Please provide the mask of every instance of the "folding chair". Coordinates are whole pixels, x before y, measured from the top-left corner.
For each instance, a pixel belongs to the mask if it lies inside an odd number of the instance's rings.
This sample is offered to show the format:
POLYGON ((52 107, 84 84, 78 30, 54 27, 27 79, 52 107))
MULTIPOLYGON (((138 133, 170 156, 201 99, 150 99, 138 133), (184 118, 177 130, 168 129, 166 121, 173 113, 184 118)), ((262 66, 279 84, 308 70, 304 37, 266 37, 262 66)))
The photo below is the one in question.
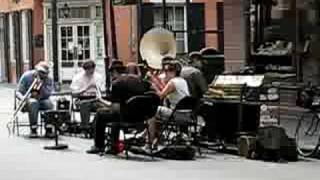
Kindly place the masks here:
MULTIPOLYGON (((21 118, 17 115, 13 121, 13 133, 14 135, 16 129, 17 133, 17 136, 20 136, 20 128, 23 127, 30 127, 29 118, 28 121, 23 121, 19 119, 21 118)), ((39 111, 40 117, 40 121, 37 125, 39 128, 40 126, 40 133, 42 136, 42 129, 44 126, 44 122, 43 118, 41 118, 43 111, 41 110, 39 111)), ((14 111, 16 111, 18 107, 19 100, 16 95, 16 89, 14 92, 14 111)), ((26 108, 22 108, 21 112, 23 113, 27 113, 27 112, 26 108)))
POLYGON ((171 114, 169 118, 165 120, 165 119, 161 120, 161 134, 162 138, 161 141, 164 141, 165 146, 175 146, 181 142, 178 140, 186 139, 182 136, 187 134, 186 143, 192 145, 197 146, 199 154, 201 154, 201 152, 199 140, 200 136, 198 130, 198 122, 196 112, 199 103, 197 99, 189 96, 187 96, 180 100, 171 114))
MULTIPOLYGON (((134 145, 126 136, 129 129, 143 130, 146 129, 147 131, 148 138, 150 138, 149 135, 148 124, 146 121, 156 115, 157 107, 158 107, 160 103, 160 99, 157 95, 151 94, 147 95, 141 95, 135 96, 131 98, 126 102, 125 106, 120 106, 121 110, 120 111, 121 113, 119 122, 113 122, 107 123, 107 127, 112 128, 112 127, 116 127, 123 131, 124 133, 124 138, 125 148, 124 148, 127 160, 129 158, 128 154, 128 150, 129 152, 131 146, 134 145)), ((134 139, 138 133, 134 133, 134 138, 130 139, 134 139)), ((153 159, 153 153, 151 149, 151 155, 153 159)))

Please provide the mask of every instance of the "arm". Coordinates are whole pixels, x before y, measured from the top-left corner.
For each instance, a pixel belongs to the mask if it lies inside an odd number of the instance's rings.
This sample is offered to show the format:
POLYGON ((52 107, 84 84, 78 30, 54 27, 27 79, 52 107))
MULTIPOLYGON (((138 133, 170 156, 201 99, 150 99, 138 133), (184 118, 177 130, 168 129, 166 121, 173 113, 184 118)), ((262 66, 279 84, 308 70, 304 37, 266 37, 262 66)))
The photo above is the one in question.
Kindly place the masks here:
POLYGON ((41 90, 41 97, 45 99, 48 99, 53 91, 54 88, 52 79, 51 78, 47 78, 49 79, 46 79, 41 90))
POLYGON ((174 83, 171 81, 169 81, 161 92, 158 92, 158 96, 159 95, 161 99, 163 99, 168 95, 176 90, 174 83))
POLYGON ((199 89, 202 94, 204 94, 208 89, 208 85, 206 81, 206 80, 201 72, 197 73, 194 74, 195 82, 196 82, 199 89))

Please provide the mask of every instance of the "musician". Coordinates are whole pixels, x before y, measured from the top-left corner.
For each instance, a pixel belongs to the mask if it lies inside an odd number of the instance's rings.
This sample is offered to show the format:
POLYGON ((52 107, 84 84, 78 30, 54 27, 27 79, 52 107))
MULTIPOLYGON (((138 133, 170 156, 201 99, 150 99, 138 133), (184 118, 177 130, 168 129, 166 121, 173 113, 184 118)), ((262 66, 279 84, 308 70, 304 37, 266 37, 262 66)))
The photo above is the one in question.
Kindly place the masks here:
POLYGON ((201 54, 194 54, 193 56, 189 56, 191 57, 189 63, 189 65, 187 66, 182 67, 181 73, 181 77, 182 77, 187 81, 190 93, 191 93, 191 96, 197 99, 198 99, 202 98, 204 93, 208 90, 208 85, 206 80, 201 70, 202 66, 201 58, 201 54))
POLYGON ((181 77, 180 76, 182 67, 181 66, 178 62, 174 60, 175 61, 169 61, 163 62, 163 71, 168 82, 162 90, 157 92, 161 99, 165 102, 163 106, 159 106, 155 118, 149 120, 150 135, 150 139, 154 146, 155 144, 156 146, 158 140, 160 136, 160 127, 159 120, 169 118, 172 112, 172 111, 180 100, 187 96, 190 96, 190 94, 188 86, 186 80, 181 77))
POLYGON ((142 75, 140 70, 137 64, 133 62, 129 62, 128 64, 127 62, 127 66, 126 64, 128 74, 132 74, 138 76, 140 79, 142 75))
MULTIPOLYGON (((39 110, 48 110, 53 108, 53 105, 49 98, 53 90, 53 83, 52 79, 48 76, 49 72, 49 67, 47 63, 42 61, 36 65, 34 70, 26 71, 22 76, 19 81, 16 93, 18 99, 22 100, 25 94, 28 90, 32 84, 34 80, 38 79, 38 85, 42 83, 39 90, 31 90, 31 97, 27 100, 27 104, 26 108, 29 114, 30 130, 30 137, 33 138, 37 137, 37 130, 38 116, 39 110)), ((46 128, 46 136, 51 137, 53 133, 52 129, 46 128)))
POLYGON ((73 96, 75 96, 79 98, 80 113, 81 121, 81 127, 85 129, 85 128, 89 128, 90 116, 90 112, 95 111, 97 108, 97 103, 93 101, 89 101, 87 100, 92 100, 96 98, 97 86, 103 90, 103 88, 105 88, 102 76, 99 73, 95 72, 96 63, 92 60, 86 60, 82 65, 82 71, 75 75, 70 86, 73 96))
MULTIPOLYGON (((144 81, 136 75, 128 74, 125 66, 121 65, 123 63, 113 62, 113 63, 110 69, 111 74, 112 78, 111 91, 111 95, 110 99, 113 105, 104 107, 98 109, 95 118, 95 125, 94 144, 91 148, 87 153, 94 154, 104 152, 105 144, 105 133, 106 123, 110 122, 119 121, 120 119, 120 108, 125 106, 125 102, 130 98, 136 95, 140 95, 144 94, 147 90, 144 81)), ((119 132, 119 128, 113 128, 111 131, 111 140, 110 144, 112 144, 111 148, 105 153, 117 154, 116 147, 116 141, 118 140, 119 132)))

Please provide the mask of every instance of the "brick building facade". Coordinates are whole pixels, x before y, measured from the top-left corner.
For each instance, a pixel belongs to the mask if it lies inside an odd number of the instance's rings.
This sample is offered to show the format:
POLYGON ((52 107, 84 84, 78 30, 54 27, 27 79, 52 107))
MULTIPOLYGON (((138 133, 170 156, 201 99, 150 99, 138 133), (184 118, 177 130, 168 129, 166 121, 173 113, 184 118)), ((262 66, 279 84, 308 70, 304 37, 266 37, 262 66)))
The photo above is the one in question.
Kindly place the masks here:
MULTIPOLYGON (((15 83, 24 71, 31 68, 38 62, 42 60, 52 61, 51 50, 52 39, 51 34, 51 0, 22 0, 18 1, 6 0, 0 1, 0 80, 15 83)), ((93 0, 89 1, 85 0, 57 0, 58 14, 58 51, 59 71, 60 79, 65 80, 71 80, 78 63, 86 59, 96 59, 98 66, 98 70, 104 72, 104 57, 103 16, 101 4, 101 0, 93 0), (70 15, 64 16, 62 10, 67 4, 70 15)), ((223 0, 191 0, 189 22, 192 30, 189 36, 186 31, 187 13, 184 0, 167 0, 168 24, 168 28, 175 32, 176 36, 178 53, 183 54, 209 46, 223 50, 224 39, 223 34, 223 0)), ((139 42, 138 33, 138 29, 137 6, 115 6, 114 11, 116 35, 117 54, 119 59, 125 62, 133 61, 137 61, 138 55, 137 47, 139 42)), ((161 26, 162 22, 162 7, 162 0, 144 0, 142 7, 142 33, 155 26, 161 26)), ((110 26, 110 20, 107 16, 106 23, 110 26)), ((113 41, 110 36, 108 41, 113 41)), ((111 34, 109 28, 108 35, 111 34)), ((111 50, 107 50, 112 54, 111 50)))

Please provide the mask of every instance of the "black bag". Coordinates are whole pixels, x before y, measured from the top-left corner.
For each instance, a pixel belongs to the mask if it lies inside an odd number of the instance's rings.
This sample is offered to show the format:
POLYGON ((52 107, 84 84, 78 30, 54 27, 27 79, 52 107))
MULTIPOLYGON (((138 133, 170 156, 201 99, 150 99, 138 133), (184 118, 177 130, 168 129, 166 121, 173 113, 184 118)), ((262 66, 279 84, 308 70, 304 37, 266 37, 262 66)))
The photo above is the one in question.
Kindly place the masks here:
POLYGON ((291 161, 296 161, 298 158, 298 153, 297 153, 295 140, 293 138, 289 138, 283 128, 278 126, 267 126, 269 127, 265 127, 259 128, 258 132, 256 148, 255 154, 256 158, 266 160, 278 161, 282 159, 284 160, 291 161))
POLYGON ((176 160, 193 160, 195 156, 195 150, 193 147, 185 145, 176 145, 174 146, 169 146, 165 148, 160 151, 159 150, 158 156, 162 158, 176 160))

